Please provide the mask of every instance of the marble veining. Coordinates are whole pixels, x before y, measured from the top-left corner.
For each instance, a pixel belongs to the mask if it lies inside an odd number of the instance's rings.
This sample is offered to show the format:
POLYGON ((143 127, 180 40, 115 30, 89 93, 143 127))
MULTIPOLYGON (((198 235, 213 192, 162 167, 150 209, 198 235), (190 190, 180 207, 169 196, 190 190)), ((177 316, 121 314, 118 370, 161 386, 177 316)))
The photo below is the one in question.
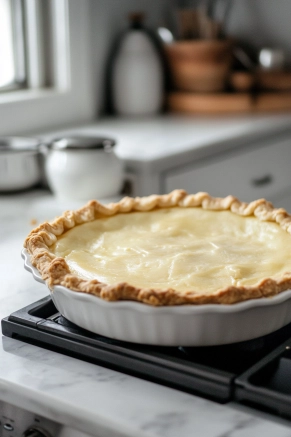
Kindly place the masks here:
MULTIPOLYGON (((53 352, 3 336, 0 345, 0 399, 76 429, 80 429, 95 437, 188 437, 192 436, 215 437, 247 437, 254 435, 269 437, 291 437, 291 422, 235 405, 231 404, 222 405, 179 391, 53 352)), ((0 299, 0 318, 47 295, 46 286, 36 282, 29 273, 24 270, 20 254, 23 240, 31 228, 30 220, 34 219, 40 222, 51 212, 53 217, 62 211, 62 206, 55 203, 51 195, 44 192, 32 192, 24 195, 4 196, 0 200, 0 272, 1 276, 0 299)))

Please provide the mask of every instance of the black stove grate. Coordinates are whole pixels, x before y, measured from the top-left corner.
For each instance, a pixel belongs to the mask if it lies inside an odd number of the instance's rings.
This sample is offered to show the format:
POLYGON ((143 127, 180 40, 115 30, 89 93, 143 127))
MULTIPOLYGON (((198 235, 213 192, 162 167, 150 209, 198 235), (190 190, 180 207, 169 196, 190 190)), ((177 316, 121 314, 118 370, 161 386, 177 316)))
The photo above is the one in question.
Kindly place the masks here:
POLYGON ((58 313, 49 296, 14 313, 2 320, 2 331, 4 335, 15 338, 94 363, 185 391, 203 396, 221 402, 226 402, 232 399, 260 403, 260 392, 264 398, 261 405, 273 407, 278 405, 278 397, 283 396, 284 407, 276 408, 279 413, 288 414, 289 409, 291 414, 291 388, 284 389, 284 378, 291 379, 291 353, 284 355, 287 347, 291 346, 291 324, 273 333, 257 339, 229 345, 205 347, 167 347, 149 346, 123 342, 97 335, 80 328, 67 320, 58 313), (279 374, 275 369, 280 369, 279 374))

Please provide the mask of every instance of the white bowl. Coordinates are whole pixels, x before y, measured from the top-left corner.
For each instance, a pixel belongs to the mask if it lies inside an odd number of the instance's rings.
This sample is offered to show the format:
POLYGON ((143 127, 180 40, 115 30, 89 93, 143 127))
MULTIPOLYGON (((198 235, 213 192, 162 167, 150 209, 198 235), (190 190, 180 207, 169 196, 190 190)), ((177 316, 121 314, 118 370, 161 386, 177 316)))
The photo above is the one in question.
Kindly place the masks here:
POLYGON ((21 137, 2 137, 0 140, 0 191, 8 193, 12 191, 29 189, 30 188, 41 182, 41 165, 39 147, 40 142, 37 138, 21 137))
MULTIPOLYGON (((273 332, 291 322, 291 289, 283 292, 274 297, 255 299, 231 305, 214 304, 155 307, 141 303, 130 301, 107 302, 95 296, 79 292, 72 291, 62 286, 55 286, 50 292, 54 303, 59 312, 70 321, 83 328, 95 333, 119 340, 145 344, 165 346, 204 346, 228 344, 253 339, 273 332)), ((37 281, 44 283, 38 270, 32 266, 28 252, 24 249, 22 253, 26 270, 31 272, 37 281)))

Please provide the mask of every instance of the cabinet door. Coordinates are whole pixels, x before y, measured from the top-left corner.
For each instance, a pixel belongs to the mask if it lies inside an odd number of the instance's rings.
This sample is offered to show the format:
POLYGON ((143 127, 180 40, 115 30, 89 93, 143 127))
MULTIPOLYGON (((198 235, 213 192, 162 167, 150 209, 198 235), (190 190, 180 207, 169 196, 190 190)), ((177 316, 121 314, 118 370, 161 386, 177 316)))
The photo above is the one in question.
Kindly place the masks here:
POLYGON ((213 196, 223 197, 231 194, 237 197, 241 200, 248 202, 260 198, 270 199, 289 187, 291 192, 291 138, 280 141, 273 145, 252 150, 233 156, 224 156, 216 159, 212 159, 194 162, 186 167, 170 171, 164 174, 164 188, 165 192, 169 192, 175 189, 180 188, 184 189, 190 193, 195 193, 199 191, 203 191, 207 192, 213 196))
POLYGON ((291 187, 290 190, 285 193, 283 193, 280 195, 273 198, 271 196, 269 200, 271 201, 276 208, 284 208, 290 215, 291 213, 291 187))

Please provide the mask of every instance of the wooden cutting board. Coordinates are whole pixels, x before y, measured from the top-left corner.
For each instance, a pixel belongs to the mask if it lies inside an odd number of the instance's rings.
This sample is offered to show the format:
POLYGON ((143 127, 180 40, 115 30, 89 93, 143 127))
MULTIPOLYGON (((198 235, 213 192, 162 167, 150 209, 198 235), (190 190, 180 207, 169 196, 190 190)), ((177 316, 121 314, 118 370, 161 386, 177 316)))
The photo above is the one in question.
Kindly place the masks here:
POLYGON ((254 96, 249 93, 201 93, 179 92, 170 92, 167 96, 167 106, 170 111, 186 113, 207 114, 230 113, 268 112, 283 111, 291 111, 291 91, 286 92, 264 92, 254 96))
POLYGON ((278 71, 258 70, 254 72, 233 71, 229 78, 229 83, 233 90, 239 92, 244 91, 248 92, 254 87, 260 92, 273 91, 280 92, 287 91, 285 92, 291 91, 291 73, 288 71, 278 71))

